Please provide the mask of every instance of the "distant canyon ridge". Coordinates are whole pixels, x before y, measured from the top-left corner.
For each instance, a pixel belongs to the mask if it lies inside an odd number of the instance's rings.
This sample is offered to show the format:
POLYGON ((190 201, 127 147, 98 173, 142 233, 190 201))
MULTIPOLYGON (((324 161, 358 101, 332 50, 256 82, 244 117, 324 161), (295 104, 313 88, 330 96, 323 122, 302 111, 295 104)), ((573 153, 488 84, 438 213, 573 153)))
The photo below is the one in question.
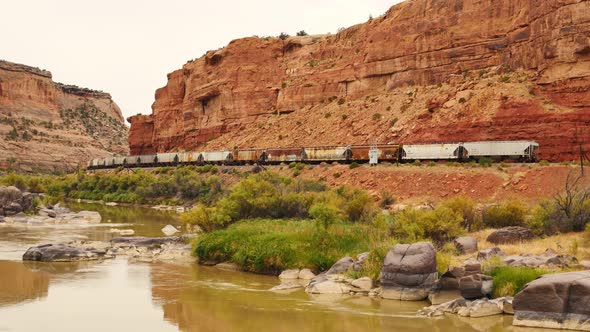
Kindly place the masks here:
POLYGON ((86 166, 86 162, 90 159, 128 153, 127 137, 128 131, 119 108, 108 93, 56 83, 52 79, 52 74, 48 71, 28 66, 0 60, 0 169, 35 172, 63 172, 86 166))
POLYGON ((338 144, 405 143, 487 140, 536 140, 541 144, 540 158, 555 161, 577 159, 580 144, 590 151, 590 0, 409 0, 395 6, 381 16, 331 35, 287 37, 251 37, 233 41, 225 47, 188 62, 180 69, 168 74, 168 85, 156 91, 152 114, 130 117, 129 149, 132 154, 204 149, 208 150, 259 147, 291 147, 338 144))

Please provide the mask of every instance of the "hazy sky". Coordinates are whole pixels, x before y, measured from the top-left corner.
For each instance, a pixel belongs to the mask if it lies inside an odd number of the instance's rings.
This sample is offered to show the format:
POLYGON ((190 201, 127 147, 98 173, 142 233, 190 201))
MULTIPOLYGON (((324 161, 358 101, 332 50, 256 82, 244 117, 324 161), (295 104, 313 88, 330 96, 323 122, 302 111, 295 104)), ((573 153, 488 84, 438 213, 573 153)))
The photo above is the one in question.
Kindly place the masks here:
POLYGON ((335 33, 339 27, 345 27, 366 21, 370 15, 379 16, 400 0, 228 0, 206 1, 172 0, 163 1, 147 0, 3 0, 0 18, 0 29, 3 33, 0 43, 0 59, 34 66, 52 71, 55 81, 106 91, 110 93, 121 108, 125 117, 139 113, 150 114, 156 88, 166 85, 166 74, 181 67, 187 60, 200 57, 206 51, 224 46, 233 39, 255 35, 277 35, 283 31, 292 35, 303 29, 312 34, 335 33))

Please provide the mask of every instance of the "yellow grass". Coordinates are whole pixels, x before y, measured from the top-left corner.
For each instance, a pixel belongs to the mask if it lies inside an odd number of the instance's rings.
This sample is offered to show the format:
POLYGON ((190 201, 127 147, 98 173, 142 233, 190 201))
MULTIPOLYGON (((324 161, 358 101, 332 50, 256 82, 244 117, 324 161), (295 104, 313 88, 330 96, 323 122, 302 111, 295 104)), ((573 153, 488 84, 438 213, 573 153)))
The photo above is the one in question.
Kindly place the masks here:
MULTIPOLYGON (((514 244, 500 245, 495 245, 485 240, 495 229, 488 229, 468 234, 478 240, 478 249, 481 250, 498 246, 502 251, 508 255, 531 254, 540 255, 550 248, 561 254, 567 254, 574 255, 579 261, 590 259, 590 247, 584 237, 584 233, 573 233, 561 234, 544 238, 539 238, 531 241, 514 244)), ((453 257, 451 265, 461 265, 462 262, 478 254, 465 255, 453 257)))

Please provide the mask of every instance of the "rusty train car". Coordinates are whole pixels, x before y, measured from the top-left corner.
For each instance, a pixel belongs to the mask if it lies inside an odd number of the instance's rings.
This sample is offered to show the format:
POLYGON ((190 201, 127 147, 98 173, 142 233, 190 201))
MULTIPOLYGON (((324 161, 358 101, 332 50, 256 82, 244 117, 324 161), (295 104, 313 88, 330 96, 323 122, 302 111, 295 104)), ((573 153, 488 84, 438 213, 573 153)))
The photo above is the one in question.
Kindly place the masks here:
POLYGON ((144 155, 121 157, 112 157, 101 159, 93 159, 87 164, 87 169, 96 169, 124 167, 149 167, 214 164, 219 165, 238 165, 253 164, 272 165, 295 162, 308 163, 334 162, 349 163, 355 162, 375 165, 381 162, 410 162, 416 160, 453 160, 458 161, 477 160, 481 158, 506 159, 512 159, 528 162, 536 161, 539 144, 532 141, 488 141, 482 142, 416 144, 388 144, 308 147, 294 148, 246 149, 238 149, 221 151, 183 152, 161 153, 150 155, 144 155))

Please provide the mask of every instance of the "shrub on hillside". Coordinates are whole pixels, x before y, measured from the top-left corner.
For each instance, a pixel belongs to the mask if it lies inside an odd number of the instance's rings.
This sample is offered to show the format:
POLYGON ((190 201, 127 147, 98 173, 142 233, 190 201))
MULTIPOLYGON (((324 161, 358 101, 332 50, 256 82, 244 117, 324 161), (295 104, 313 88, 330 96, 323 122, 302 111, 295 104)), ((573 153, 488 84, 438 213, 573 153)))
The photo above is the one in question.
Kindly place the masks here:
POLYGON ((440 206, 435 209, 430 211, 407 208, 395 216, 394 230, 393 231, 396 238, 405 243, 413 243, 422 240, 430 239, 439 247, 445 243, 465 233, 462 226, 463 219, 461 214, 455 212, 448 207, 440 206))
POLYGON ((463 219, 462 225, 466 230, 471 232, 479 230, 481 227, 481 217, 477 213, 475 209, 475 202, 470 198, 466 196, 458 196, 447 200, 442 203, 441 205, 448 208, 461 215, 463 219))
POLYGON ((495 228, 501 228, 511 226, 525 226, 525 218, 529 209, 524 204, 518 201, 509 201, 502 204, 491 206, 485 209, 483 215, 483 223, 486 227, 495 228))

